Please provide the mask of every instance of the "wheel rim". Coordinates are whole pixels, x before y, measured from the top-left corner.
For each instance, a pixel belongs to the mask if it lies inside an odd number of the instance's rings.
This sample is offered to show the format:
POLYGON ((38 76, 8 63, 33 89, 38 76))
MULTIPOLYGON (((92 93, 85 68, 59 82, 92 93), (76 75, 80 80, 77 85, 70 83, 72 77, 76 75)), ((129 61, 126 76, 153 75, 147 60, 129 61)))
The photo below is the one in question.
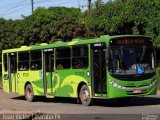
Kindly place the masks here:
POLYGON ((85 89, 84 91, 83 89, 82 96, 82 100, 84 101, 88 101, 90 97, 89 92, 89 91, 85 89))
POLYGON ((32 94, 31 89, 28 89, 27 92, 27 97, 30 98, 32 97, 32 94))

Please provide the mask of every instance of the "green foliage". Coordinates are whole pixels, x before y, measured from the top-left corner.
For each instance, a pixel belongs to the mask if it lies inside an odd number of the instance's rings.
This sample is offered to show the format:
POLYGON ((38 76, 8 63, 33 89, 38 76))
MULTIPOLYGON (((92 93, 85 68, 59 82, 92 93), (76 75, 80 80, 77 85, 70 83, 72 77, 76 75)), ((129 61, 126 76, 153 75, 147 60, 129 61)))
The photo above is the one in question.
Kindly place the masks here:
MULTIPOLYGON (((18 47, 22 44, 23 44, 22 37, 21 35, 23 30, 22 29, 20 25, 20 21, 16 20, 17 21, 10 20, 6 21, 8 20, 0 19, 0 41, 1 39, 0 46, 1 50, 11 48, 18 47)), ((0 55, 1 53, 1 52, 0 50, 0 55)))
POLYGON ((107 34, 113 35, 122 34, 138 34, 147 35, 151 36, 156 47, 160 47, 160 39, 159 41, 160 35, 160 12, 159 14, 160 8, 160 1, 156 0, 127 0, 129 1, 124 3, 118 0, 117 0, 113 2, 109 2, 105 4, 101 3, 98 6, 96 3, 96 7, 92 10, 92 14, 88 17, 87 22, 87 28, 88 26, 90 32, 94 32, 92 33, 98 35, 107 34))
POLYGON ((64 41, 67 41, 75 37, 76 36, 78 37, 84 34, 81 34, 82 31, 82 33, 86 30, 82 28, 83 24, 82 23, 82 14, 79 10, 79 9, 72 8, 56 7, 50 7, 49 9, 43 8, 39 8, 35 10, 33 15, 25 18, 24 20, 25 30, 26 28, 24 35, 24 43, 28 45, 29 44, 33 44, 45 42, 52 42, 57 40, 60 39, 64 41))

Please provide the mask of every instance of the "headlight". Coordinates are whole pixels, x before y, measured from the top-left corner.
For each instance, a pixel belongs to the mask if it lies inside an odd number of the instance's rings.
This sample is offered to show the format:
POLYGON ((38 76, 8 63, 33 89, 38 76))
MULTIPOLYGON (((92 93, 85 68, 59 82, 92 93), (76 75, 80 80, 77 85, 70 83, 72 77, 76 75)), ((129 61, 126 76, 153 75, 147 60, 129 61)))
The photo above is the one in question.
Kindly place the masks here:
POLYGON ((119 85, 119 84, 112 80, 110 80, 110 84, 114 87, 119 89, 128 90, 132 90, 141 89, 141 90, 149 88, 155 85, 156 85, 157 81, 156 80, 151 83, 151 84, 141 87, 136 87, 138 88, 132 87, 127 87, 119 85))
POLYGON ((111 80, 110 82, 112 85, 113 86, 120 89, 124 89, 124 87, 111 80))

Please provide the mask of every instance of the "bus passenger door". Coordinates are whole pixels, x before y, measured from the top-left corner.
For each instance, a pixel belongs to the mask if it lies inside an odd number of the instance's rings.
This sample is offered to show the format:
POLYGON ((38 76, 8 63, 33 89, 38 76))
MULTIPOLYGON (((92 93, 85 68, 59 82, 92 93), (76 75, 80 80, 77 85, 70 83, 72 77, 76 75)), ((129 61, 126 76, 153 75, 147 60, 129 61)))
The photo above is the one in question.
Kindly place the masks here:
POLYGON ((54 66, 54 49, 45 49, 43 53, 43 73, 44 89, 44 94, 47 95, 54 95, 55 91, 54 86, 54 80, 53 82, 54 78, 54 72, 53 74, 54 66))
POLYGON ((106 62, 105 57, 106 59, 105 55, 106 51, 105 43, 95 43, 91 45, 91 74, 92 78, 91 76, 92 82, 92 90, 93 96, 97 96, 101 97, 102 95, 107 93, 106 86, 107 86, 106 77, 106 62))
POLYGON ((10 92, 9 87, 9 78, 8 65, 8 55, 9 54, 5 53, 3 55, 3 69, 2 73, 3 81, 2 80, 3 84, 3 90, 8 93, 10 92))
POLYGON ((8 71, 9 75, 8 73, 9 77, 9 92, 12 93, 10 92, 16 93, 18 91, 17 88, 17 53, 10 53, 8 56, 8 71))

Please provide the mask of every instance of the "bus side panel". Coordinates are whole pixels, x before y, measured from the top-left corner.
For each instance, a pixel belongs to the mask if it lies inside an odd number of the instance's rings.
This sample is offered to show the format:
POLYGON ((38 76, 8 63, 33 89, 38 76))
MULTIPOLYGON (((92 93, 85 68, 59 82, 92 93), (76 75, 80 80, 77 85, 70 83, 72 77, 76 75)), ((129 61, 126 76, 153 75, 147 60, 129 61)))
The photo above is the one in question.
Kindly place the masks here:
POLYGON ((34 91, 34 95, 40 95, 38 96, 43 95, 44 95, 44 91, 43 82, 42 75, 41 71, 22 71, 20 72, 19 73, 20 78, 19 76, 18 80, 18 84, 19 94, 20 94, 24 95, 25 91, 25 85, 27 82, 31 83, 32 86, 34 91))
POLYGON ((77 89, 80 82, 83 82, 87 84, 89 81, 89 77, 86 76, 86 74, 87 70, 82 70, 78 69, 76 70, 57 70, 58 75, 55 79, 55 86, 56 92, 56 96, 67 97, 77 97, 77 89))
POLYGON ((19 94, 24 95, 25 92, 23 91, 25 90, 24 87, 27 80, 29 76, 29 75, 28 71, 18 71, 17 76, 18 77, 17 82, 18 92, 19 94))
POLYGON ((43 96, 44 94, 44 89, 43 80, 42 75, 43 77, 42 73, 43 72, 38 70, 36 71, 31 71, 30 74, 31 78, 30 76, 30 81, 31 81, 34 92, 34 95, 43 96))

